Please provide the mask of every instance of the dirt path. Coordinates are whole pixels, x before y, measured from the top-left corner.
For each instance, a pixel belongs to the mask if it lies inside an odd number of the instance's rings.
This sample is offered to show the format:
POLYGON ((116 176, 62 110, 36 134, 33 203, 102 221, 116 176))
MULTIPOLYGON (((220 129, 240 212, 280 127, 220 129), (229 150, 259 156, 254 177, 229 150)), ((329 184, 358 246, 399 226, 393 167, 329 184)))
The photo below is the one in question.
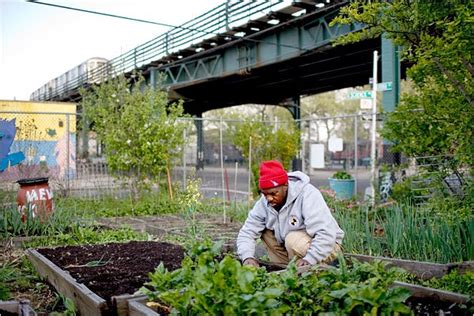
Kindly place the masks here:
POLYGON ((198 214, 194 219, 181 217, 174 215, 149 216, 129 217, 115 217, 98 219, 97 222, 101 225, 108 228, 117 228, 126 225, 137 231, 146 232, 154 236, 159 240, 171 235, 185 237, 195 235, 203 237, 209 237, 214 240, 224 240, 227 247, 234 247, 236 238, 241 225, 240 223, 230 222, 228 218, 226 223, 223 222, 223 217, 219 215, 206 215, 198 214))

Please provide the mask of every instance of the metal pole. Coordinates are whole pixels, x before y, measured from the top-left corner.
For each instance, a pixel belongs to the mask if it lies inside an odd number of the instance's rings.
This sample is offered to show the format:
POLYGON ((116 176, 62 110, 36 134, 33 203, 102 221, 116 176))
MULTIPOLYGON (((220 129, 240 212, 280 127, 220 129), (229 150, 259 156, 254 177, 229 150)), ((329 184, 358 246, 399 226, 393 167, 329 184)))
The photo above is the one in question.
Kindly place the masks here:
POLYGON ((229 25, 229 1, 231 0, 227 0, 226 2, 225 9, 225 27, 226 31, 229 31, 230 30, 229 25))
POLYGON ((357 190, 358 170, 358 116, 354 116, 354 157, 355 181, 354 190, 355 190, 354 194, 357 195, 357 190))
POLYGON ((222 118, 221 116, 219 132, 220 140, 220 162, 221 166, 222 184, 223 206, 223 219, 224 225, 226 222, 226 208, 225 183, 224 164, 223 154, 222 133, 222 118))
POLYGON ((300 137, 300 141, 302 145, 301 148, 301 154, 302 164, 301 171, 304 172, 305 172, 306 165, 305 164, 305 157, 306 153, 305 148, 306 145, 302 133, 301 133, 300 137))
POLYGON ((66 178, 66 186, 68 195, 69 195, 70 187, 69 179, 70 161, 70 125, 69 114, 67 114, 66 117, 66 131, 67 141, 66 152, 67 156, 66 163, 66 174, 65 172, 66 178))
POLYGON ((239 163, 237 162, 235 162, 235 168, 234 185, 234 202, 236 205, 237 197, 237 183, 238 167, 239 163))
POLYGON ((185 141, 183 144, 183 180, 183 190, 186 190, 186 138, 186 127, 183 131, 183 138, 185 141))
POLYGON ((375 192, 376 170, 376 128, 377 108, 376 99, 377 93, 376 95, 377 87, 377 74, 378 52, 374 50, 373 57, 373 76, 372 99, 373 97, 372 104, 372 117, 371 140, 371 178, 370 176, 371 184, 371 192, 372 206, 375 206, 375 192))
POLYGON ((312 169, 311 164, 311 143, 312 145, 311 138, 311 121, 312 123, 311 116, 309 121, 308 119, 308 150, 309 160, 308 158, 309 163, 308 170, 308 175, 311 176, 312 169))
POLYGON ((250 203, 252 195, 251 190, 251 185, 252 171, 251 167, 252 163, 252 138, 250 135, 249 140, 249 163, 248 168, 249 168, 248 187, 248 207, 250 207, 250 203))

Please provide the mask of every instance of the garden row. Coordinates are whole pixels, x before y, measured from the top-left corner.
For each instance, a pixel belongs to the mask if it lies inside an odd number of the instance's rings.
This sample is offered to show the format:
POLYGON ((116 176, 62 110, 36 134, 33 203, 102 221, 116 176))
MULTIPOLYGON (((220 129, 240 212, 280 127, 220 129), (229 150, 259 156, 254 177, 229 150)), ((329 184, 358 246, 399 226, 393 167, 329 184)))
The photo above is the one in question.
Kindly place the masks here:
MULTIPOLYGON (((58 208, 47 223, 28 219, 26 223, 20 223, 14 210, 3 212, 3 226, 1 232, 6 239, 16 236, 38 236, 23 244, 34 267, 25 259, 6 258, 0 269, 0 281, 7 294, 1 296, 4 300, 21 298, 24 292, 41 284, 41 277, 45 277, 56 289, 56 307, 38 304, 37 300, 31 299, 33 307, 37 310, 61 310, 66 313, 73 308, 70 300, 79 297, 93 297, 73 302, 76 309, 87 315, 91 312, 81 310, 86 306, 104 314, 136 308, 144 309, 142 302, 147 299, 158 300, 165 309, 193 308, 181 302, 170 303, 153 291, 137 297, 134 293, 148 282, 176 277, 173 273, 188 277, 186 284, 173 281, 166 286, 171 292, 160 290, 166 297, 179 286, 181 292, 190 290, 190 300, 197 301, 193 287, 208 278, 202 286, 213 290, 201 299, 207 302, 220 302, 228 308, 246 307, 261 310, 272 306, 272 310, 281 311, 288 307, 295 311, 295 302, 280 301, 290 293, 299 297, 319 297, 322 301, 309 301, 304 309, 319 306, 327 311, 347 311, 346 300, 353 300, 355 310, 377 308, 384 311, 386 298, 376 296, 395 284, 410 291, 398 297, 397 306, 412 304, 410 300, 422 296, 449 301, 456 312, 469 312, 469 297, 474 295, 474 275, 471 264, 465 261, 473 260, 473 218, 466 216, 454 221, 442 214, 435 214, 430 211, 408 206, 393 206, 384 209, 374 210, 358 205, 351 205, 326 197, 346 235, 344 246, 345 252, 416 260, 430 262, 426 263, 398 260, 392 261, 392 265, 404 267, 413 274, 396 273, 396 277, 388 277, 379 265, 361 265, 366 269, 379 271, 381 280, 391 280, 391 284, 373 280, 373 274, 357 270, 360 265, 355 264, 356 274, 363 275, 362 279, 355 279, 345 286, 347 292, 336 299, 341 288, 334 288, 328 293, 306 292, 304 284, 317 281, 299 277, 302 283, 294 288, 279 288, 273 291, 255 288, 256 284, 285 284, 276 276, 269 277, 266 272, 253 271, 241 266, 232 256, 228 259, 205 264, 196 262, 188 266, 180 266, 183 252, 172 261, 179 266, 164 266, 174 272, 167 272, 161 268, 151 275, 157 264, 164 260, 151 255, 164 255, 159 251, 140 251, 136 254, 130 250, 123 250, 108 257, 102 247, 109 242, 121 242, 135 240, 149 240, 156 230, 149 230, 153 223, 149 214, 154 214, 169 224, 172 218, 181 218, 174 227, 163 225, 159 240, 184 245, 186 249, 193 249, 190 240, 205 240, 207 235, 216 238, 223 233, 212 230, 219 225, 236 234, 239 225, 227 226, 218 221, 213 221, 213 227, 203 224, 203 219, 218 215, 221 209, 210 203, 195 204, 194 208, 171 215, 163 214, 164 205, 173 205, 171 201, 156 196, 134 203, 133 213, 149 225, 139 227, 140 232, 118 226, 120 219, 130 220, 130 207, 124 201, 112 202, 104 208, 98 208, 95 202, 79 201, 71 208, 71 200, 64 202, 58 200, 58 208), (134 287, 108 294, 94 288, 101 279, 110 280, 116 278, 134 287), (94 252, 85 245, 97 243, 98 254, 80 259, 61 247, 45 250, 44 246, 78 245, 89 254, 94 252), (131 283, 133 277, 122 273, 122 268, 112 268, 116 258, 131 259, 133 272, 137 272, 141 277, 131 283), (242 288, 236 297, 247 297, 247 306, 234 297, 232 303, 212 295, 220 293, 230 293, 228 288, 242 288), (226 270, 224 280, 234 280, 238 287, 228 283, 223 290, 219 279, 209 277, 218 274, 218 268, 226 270), (66 254, 70 262, 60 263, 47 256, 48 251, 66 254), (251 287, 237 277, 242 274, 255 281, 251 287), (116 225, 109 229, 102 225, 108 217, 116 225), (99 278, 92 273, 92 278, 85 280, 84 272, 98 272, 99 278), (147 269, 138 269, 138 262, 148 262, 147 269), (272 303, 268 306, 256 304, 263 299, 272 303), (340 300, 336 305, 324 305, 329 300, 340 300), (201 275, 197 271, 204 273, 199 280, 191 278, 201 275), (5 278, 3 272, 9 269, 10 273, 5 278), (396 280, 412 284, 392 283, 396 280), (150 204, 148 199, 161 202, 150 204), (274 296, 282 291, 287 294, 274 296), (406 295, 413 297, 406 301, 406 295), (79 275, 73 274, 80 269, 79 275), (369 305, 362 302, 371 301, 369 305)), ((353 260, 348 256, 347 269, 328 272, 313 272, 309 275, 336 273, 327 284, 342 284, 351 278, 350 274, 354 267, 353 260)), ((228 217, 235 223, 241 222, 247 211, 246 206, 234 205, 227 209, 228 217)), ((194 250, 187 250, 192 258, 199 258, 200 251, 194 244, 194 250)), ((120 289, 117 285, 106 286, 112 289, 120 289)), ((132 243, 134 249, 140 249, 137 243, 132 243)), ((432 306, 425 302, 419 306, 432 306)), ((362 262, 366 257, 356 257, 362 262)), ((150 291, 155 285, 146 286, 150 291)), ((288 275, 289 271, 276 275, 288 275)), ((43 285, 41 294, 47 286, 43 285)), ((156 243, 148 241, 147 245, 156 243)))
POLYGON ((265 313, 271 312, 279 314, 305 312, 314 313, 327 311, 358 314, 370 310, 388 314, 394 313, 409 314, 411 309, 421 312, 433 312, 442 311, 460 315, 469 313, 465 304, 469 303, 469 296, 408 283, 396 280, 423 282, 430 275, 442 278, 456 276, 464 282, 460 286, 472 286, 474 276, 459 277, 474 268, 474 262, 455 265, 438 264, 364 256, 351 256, 346 260, 341 256, 339 269, 324 266, 310 271, 298 271, 293 263, 285 270, 269 265, 260 269, 243 266, 230 253, 224 257, 218 244, 207 242, 196 243, 192 249, 188 249, 187 255, 182 247, 168 243, 147 241, 105 244, 93 246, 72 246, 28 250, 28 256, 36 268, 57 290, 73 300, 82 315, 155 315, 147 306, 158 308, 161 313, 169 313, 173 308, 182 313, 234 314, 265 313), (275 273, 266 273, 276 269, 282 270, 275 273), (405 267, 405 271, 394 267, 405 267))

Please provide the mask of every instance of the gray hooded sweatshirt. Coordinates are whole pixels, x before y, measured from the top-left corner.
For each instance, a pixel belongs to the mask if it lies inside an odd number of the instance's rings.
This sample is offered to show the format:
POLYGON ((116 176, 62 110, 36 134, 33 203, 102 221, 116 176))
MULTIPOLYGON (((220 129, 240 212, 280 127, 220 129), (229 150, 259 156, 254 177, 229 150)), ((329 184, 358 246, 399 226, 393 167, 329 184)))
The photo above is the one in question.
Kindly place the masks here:
POLYGON ((300 171, 288 173, 289 180, 287 198, 285 204, 279 212, 269 205, 264 196, 259 199, 250 212, 246 220, 237 237, 237 253, 242 261, 248 258, 253 258, 255 255, 256 240, 260 237, 264 229, 268 229, 273 231, 277 241, 283 245, 286 236, 290 231, 303 230, 313 239, 305 257, 303 258, 311 264, 317 263, 323 260, 329 256, 333 250, 336 243, 341 244, 344 234, 332 215, 319 190, 309 183, 309 177, 300 171))

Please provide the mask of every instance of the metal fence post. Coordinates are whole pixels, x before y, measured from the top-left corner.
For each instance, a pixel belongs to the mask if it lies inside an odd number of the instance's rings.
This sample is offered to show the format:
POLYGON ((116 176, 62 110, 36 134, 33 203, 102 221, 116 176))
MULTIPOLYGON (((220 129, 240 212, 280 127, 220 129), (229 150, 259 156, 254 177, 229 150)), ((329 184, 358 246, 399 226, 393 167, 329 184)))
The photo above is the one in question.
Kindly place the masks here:
POLYGON ((66 164, 66 174, 65 172, 66 178, 66 190, 68 196, 70 193, 69 173, 70 169, 70 139, 71 135, 70 130, 70 121, 69 114, 66 114, 66 124, 67 142, 66 151, 67 155, 66 164))
POLYGON ((186 128, 184 128, 183 131, 183 141, 184 139, 183 148, 183 158, 182 156, 183 162, 183 190, 186 190, 186 138, 187 134, 186 132, 186 128))
POLYGON ((220 148, 220 162, 221 166, 222 184, 222 188, 223 208, 223 222, 225 225, 226 221, 226 200, 225 195, 226 191, 225 190, 225 181, 224 168, 223 147, 223 143, 222 145, 223 140, 223 136, 222 125, 223 125, 222 116, 220 118, 219 130, 220 148))
POLYGON ((354 190, 355 190, 354 194, 356 195, 357 194, 357 190, 358 170, 358 115, 355 115, 354 118, 354 157, 355 181, 354 190))

